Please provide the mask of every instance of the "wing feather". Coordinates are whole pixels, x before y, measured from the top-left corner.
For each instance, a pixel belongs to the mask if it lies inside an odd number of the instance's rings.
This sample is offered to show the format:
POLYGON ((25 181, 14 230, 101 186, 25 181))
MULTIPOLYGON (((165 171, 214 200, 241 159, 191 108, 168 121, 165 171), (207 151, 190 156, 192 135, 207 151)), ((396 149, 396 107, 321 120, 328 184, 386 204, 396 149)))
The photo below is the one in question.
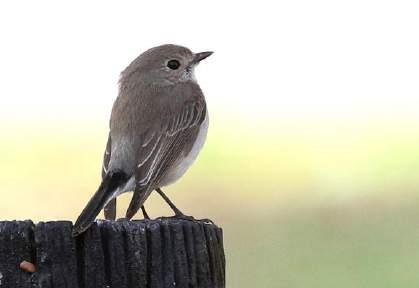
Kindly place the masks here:
POLYGON ((108 171, 108 167, 111 157, 111 138, 109 133, 107 143, 103 158, 102 173, 102 177, 103 179, 108 171))
POLYGON ((201 123, 205 120, 206 106, 203 100, 187 101, 180 114, 174 115, 167 125, 166 125, 159 131, 154 133, 159 137, 154 137, 146 147, 141 146, 137 154, 138 164, 135 176, 136 178, 136 188, 129 207, 127 211, 127 217, 129 218, 133 216, 143 204, 153 189, 158 188, 160 181, 166 174, 171 167, 179 158, 190 152, 198 134, 201 123))

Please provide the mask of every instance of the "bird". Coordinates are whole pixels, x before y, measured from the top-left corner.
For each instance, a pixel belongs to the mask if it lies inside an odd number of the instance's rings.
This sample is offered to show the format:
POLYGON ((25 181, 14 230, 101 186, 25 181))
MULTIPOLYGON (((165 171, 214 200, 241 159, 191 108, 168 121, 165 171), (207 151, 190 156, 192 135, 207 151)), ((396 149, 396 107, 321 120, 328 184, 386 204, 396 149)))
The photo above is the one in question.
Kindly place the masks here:
POLYGON ((88 229, 103 208, 106 219, 114 220, 116 216, 116 197, 123 193, 134 191, 125 216, 129 221, 141 208, 145 218, 149 218, 143 204, 154 190, 163 198, 178 217, 185 216, 164 193, 161 188, 170 185, 182 177, 195 160, 206 140, 209 120, 207 107, 204 95, 195 77, 195 67, 203 60, 212 55, 212 51, 194 53, 186 47, 172 44, 165 44, 146 50, 130 63, 121 73, 119 81, 119 93, 113 105, 109 124, 110 130, 103 159, 102 182, 79 216, 73 228, 73 236, 77 236, 88 229))

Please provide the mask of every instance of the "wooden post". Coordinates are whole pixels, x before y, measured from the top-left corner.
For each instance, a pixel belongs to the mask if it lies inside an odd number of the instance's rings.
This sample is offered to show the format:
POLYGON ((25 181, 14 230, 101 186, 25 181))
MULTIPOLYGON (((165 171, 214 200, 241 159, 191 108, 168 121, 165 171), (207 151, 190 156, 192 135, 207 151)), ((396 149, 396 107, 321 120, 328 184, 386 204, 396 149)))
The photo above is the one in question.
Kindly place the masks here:
POLYGON ((201 220, 192 221, 173 218, 162 218, 153 220, 117 221, 98 220, 84 234, 72 239, 72 223, 67 221, 41 222, 35 225, 30 221, 8 221, 0 222, 0 288, 79 288, 110 287, 115 288, 136 287, 153 288, 180 287, 225 288, 225 263, 222 230, 214 224, 201 220), (36 271, 31 273, 25 264, 33 268, 30 263, 34 264, 36 271))

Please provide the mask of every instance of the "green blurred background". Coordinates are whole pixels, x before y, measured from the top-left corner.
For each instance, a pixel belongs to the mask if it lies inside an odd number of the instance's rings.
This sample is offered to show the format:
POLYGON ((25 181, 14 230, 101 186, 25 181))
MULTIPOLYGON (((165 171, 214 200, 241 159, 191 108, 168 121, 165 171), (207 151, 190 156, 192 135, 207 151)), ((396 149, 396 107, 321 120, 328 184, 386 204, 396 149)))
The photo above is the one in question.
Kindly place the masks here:
MULTIPOLYGON (((209 217, 224 228, 227 262, 228 287, 412 287, 419 282, 418 269, 419 216, 418 193, 419 154, 417 149, 419 140, 407 133, 392 130, 378 131, 380 127, 358 127, 357 137, 336 132, 344 127, 334 125, 306 124, 295 132, 294 127, 289 131, 281 130, 282 137, 272 137, 254 130, 251 137, 243 134, 231 135, 214 119, 205 148, 193 167, 180 182, 166 189, 173 200, 187 213, 201 218, 209 217), (321 126, 325 131, 314 133, 321 126)), ((83 125, 66 127, 65 132, 57 133, 58 128, 44 126, 34 134, 21 128, 25 136, 16 135, 9 130, 7 142, 2 142, 3 159, 0 179, 3 193, 0 208, 2 219, 32 219, 36 220, 75 219, 100 181, 99 175, 102 151, 106 138, 106 131, 83 125), (49 135, 46 142, 42 135, 49 135)), ((154 195, 146 203, 151 216, 170 215, 170 211, 159 197, 154 195)), ((119 197, 118 213, 122 217, 128 204, 130 194, 119 197)))
MULTIPOLYGON (((183 43, 195 51, 212 49, 217 52, 198 70, 198 79, 207 96, 210 115, 210 126, 207 143, 193 167, 179 182, 165 189, 174 202, 186 213, 199 218, 211 218, 224 229, 228 287, 417 287, 419 283, 419 118, 418 68, 417 7, 414 2, 357 1, 350 3, 296 1, 292 4, 284 2, 240 3, 240 13, 236 14, 237 3, 192 6, 166 3, 110 5, 93 1, 89 4, 58 5, 54 2, 6 4, 0 11, 0 22, 5 45, 0 48, 1 103, 0 180, 1 186, 0 219, 31 219, 36 220, 75 219, 99 184, 102 155, 108 131, 107 124, 112 102, 116 95, 118 73, 140 52, 149 47, 166 42, 183 43), (173 15, 181 15, 175 30, 169 29, 173 15), (156 15, 166 20, 155 24, 156 15), (138 15, 145 8, 149 13, 138 15)), ((159 197, 152 195, 146 205, 151 216, 170 215, 170 211, 159 197)), ((123 215, 130 199, 130 193, 119 197, 118 215, 123 215)))

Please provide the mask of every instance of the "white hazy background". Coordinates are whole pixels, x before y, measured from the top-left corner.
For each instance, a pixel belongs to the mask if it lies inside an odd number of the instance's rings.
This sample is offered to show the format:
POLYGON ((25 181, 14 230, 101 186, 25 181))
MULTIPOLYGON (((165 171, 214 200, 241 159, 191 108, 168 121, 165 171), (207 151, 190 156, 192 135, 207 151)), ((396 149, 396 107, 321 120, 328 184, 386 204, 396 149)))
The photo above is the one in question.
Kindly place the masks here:
POLYGON ((273 123, 281 119, 314 117, 339 118, 352 117, 356 114, 359 119, 381 117, 397 114, 417 119, 419 63, 419 22, 417 1, 261 1, 231 1, 204 3, 181 1, 120 1, 116 2, 102 1, 9 1, 0 3, 0 35, 1 39, 0 70, 2 104, 0 110, 2 121, 24 122, 67 117, 71 121, 87 118, 102 123, 107 120, 110 108, 117 91, 118 72, 142 51, 159 44, 176 43, 187 46, 195 51, 213 50, 217 53, 198 70, 200 83, 205 87, 211 107, 217 107, 216 113, 233 112, 241 115, 240 121, 248 121, 250 125, 273 123))
MULTIPOLYGON (((207 142, 196 163, 180 181, 164 190, 185 213, 201 218, 210 218, 223 227, 227 257, 227 287, 369 287, 418 287, 419 188, 419 5, 417 1, 262 1, 1 1, 0 7, 0 220, 23 219, 44 220, 75 219, 99 184, 102 155, 107 138, 109 117, 113 101, 117 95, 119 73, 140 53, 153 46, 169 43, 184 45, 196 52, 211 50, 216 52, 196 70, 198 80, 206 96, 210 115, 210 127, 207 142)), ((147 202, 147 209, 152 217, 171 214, 162 200, 153 194, 147 202)), ((118 215, 123 216, 130 197, 129 193, 118 198, 118 215)))

